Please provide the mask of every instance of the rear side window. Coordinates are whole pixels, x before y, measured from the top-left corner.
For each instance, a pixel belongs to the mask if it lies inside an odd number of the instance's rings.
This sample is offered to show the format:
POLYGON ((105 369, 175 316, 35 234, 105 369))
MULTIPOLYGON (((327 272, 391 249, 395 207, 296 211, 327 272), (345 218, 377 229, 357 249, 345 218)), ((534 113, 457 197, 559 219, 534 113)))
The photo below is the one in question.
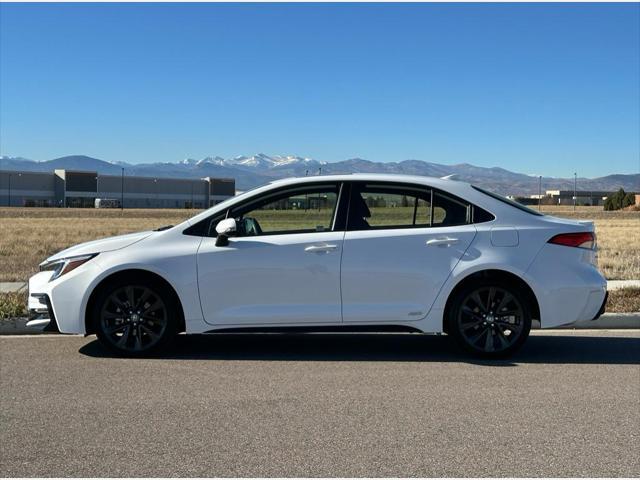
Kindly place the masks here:
POLYGON ((486 222, 494 219, 493 215, 455 196, 427 187, 398 184, 361 184, 353 183, 349 209, 349 230, 391 229, 408 228, 447 227, 486 222))
POLYGON ((385 229, 410 228, 420 228, 429 227, 431 223, 431 191, 427 189, 414 188, 392 185, 383 185, 370 184, 366 185, 354 185, 349 208, 349 230, 385 229))
POLYGON ((544 216, 543 214, 535 210, 529 208, 519 203, 497 194, 483 189, 474 185, 471 185, 474 189, 501 202, 511 206, 529 214, 539 216, 544 216))
POLYGON ((433 226, 440 227, 463 225, 470 223, 471 218, 471 208, 469 204, 434 191, 433 200, 433 226))
POLYGON ((472 223, 476 224, 481 223, 492 221, 496 218, 492 214, 483 209, 479 207, 474 205, 472 212, 472 223))

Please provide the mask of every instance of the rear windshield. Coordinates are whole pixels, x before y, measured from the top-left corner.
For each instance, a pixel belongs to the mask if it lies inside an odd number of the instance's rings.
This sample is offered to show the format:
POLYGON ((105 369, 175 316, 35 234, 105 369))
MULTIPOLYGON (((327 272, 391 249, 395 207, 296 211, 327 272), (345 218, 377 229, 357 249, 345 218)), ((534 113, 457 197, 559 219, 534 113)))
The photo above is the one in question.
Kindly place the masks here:
POLYGON ((543 214, 535 210, 529 208, 519 203, 502 196, 489 191, 483 189, 474 185, 471 187, 478 191, 495 199, 518 209, 527 213, 538 216, 543 216, 543 214))

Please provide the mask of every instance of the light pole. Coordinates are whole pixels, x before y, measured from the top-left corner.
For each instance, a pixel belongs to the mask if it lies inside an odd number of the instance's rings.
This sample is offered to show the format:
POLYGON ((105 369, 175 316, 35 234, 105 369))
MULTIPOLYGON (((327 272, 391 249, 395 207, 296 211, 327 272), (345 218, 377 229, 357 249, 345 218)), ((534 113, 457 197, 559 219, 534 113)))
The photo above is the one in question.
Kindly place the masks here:
POLYGON ((121 170, 121 210, 123 210, 124 206, 124 167, 122 167, 121 170))
MULTIPOLYGON (((305 198, 304 211, 306 212, 309 206, 308 193, 305 194, 305 198)), ((305 177, 307 177, 309 172, 308 168, 305 172, 305 177)))
POLYGON ((574 188, 573 207, 574 213, 576 209, 577 197, 577 172, 574 172, 574 188))
POLYGON ((538 202, 539 212, 541 209, 541 187, 542 177, 540 174, 539 179, 539 187, 538 202))
POLYGON ((156 204, 155 208, 158 208, 158 199, 157 182, 157 178, 154 178, 154 186, 155 194, 156 204))

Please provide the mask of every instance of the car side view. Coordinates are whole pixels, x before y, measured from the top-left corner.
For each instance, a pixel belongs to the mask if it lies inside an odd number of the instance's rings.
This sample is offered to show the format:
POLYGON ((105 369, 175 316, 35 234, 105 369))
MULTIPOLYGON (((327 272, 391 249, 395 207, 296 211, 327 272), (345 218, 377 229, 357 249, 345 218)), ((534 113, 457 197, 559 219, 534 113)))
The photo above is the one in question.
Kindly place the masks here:
POLYGON ((125 355, 143 355, 164 348, 177 333, 197 334, 236 331, 292 330, 313 331, 406 331, 449 334, 469 353, 492 357, 507 356, 522 347, 535 320, 543 329, 597 318, 604 310, 607 283, 597 268, 596 241, 593 224, 547 216, 472 185, 454 180, 402 175, 356 174, 281 179, 231 198, 175 226, 84 243, 65 250, 47 259, 29 282, 30 323, 64 333, 95 334, 106 348, 125 355))

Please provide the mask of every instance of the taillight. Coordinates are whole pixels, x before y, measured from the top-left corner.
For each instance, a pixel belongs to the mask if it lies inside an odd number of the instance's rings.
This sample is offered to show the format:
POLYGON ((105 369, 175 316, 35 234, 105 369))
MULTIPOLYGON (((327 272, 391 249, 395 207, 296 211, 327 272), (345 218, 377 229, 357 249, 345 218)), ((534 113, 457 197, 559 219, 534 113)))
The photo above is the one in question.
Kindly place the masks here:
POLYGON ((594 249, 596 242, 595 234, 592 232, 577 232, 575 233, 567 233, 554 236, 547 242, 549 243, 566 246, 590 249, 594 249))

